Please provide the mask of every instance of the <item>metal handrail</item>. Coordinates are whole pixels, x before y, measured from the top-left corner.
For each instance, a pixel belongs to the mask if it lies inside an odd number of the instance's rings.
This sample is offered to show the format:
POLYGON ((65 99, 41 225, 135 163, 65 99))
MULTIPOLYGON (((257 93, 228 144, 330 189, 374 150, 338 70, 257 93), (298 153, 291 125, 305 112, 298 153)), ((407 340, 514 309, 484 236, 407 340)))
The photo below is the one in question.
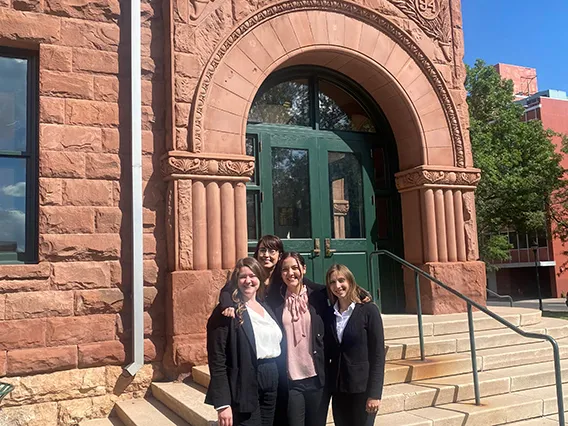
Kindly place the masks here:
POLYGON ((371 272, 373 257, 377 257, 382 255, 387 256, 404 266, 414 271, 415 277, 415 286, 417 302, 417 310, 420 346, 421 360, 425 361, 424 341, 420 292, 420 283, 419 276, 426 278, 467 303, 468 322, 472 364, 475 399, 476 405, 481 405, 480 396, 475 343, 472 306, 524 337, 550 341, 553 350, 558 412, 560 426, 565 426, 565 416, 561 373, 560 356, 558 344, 555 339, 548 335, 537 333, 527 332, 519 328, 505 319, 440 281, 431 275, 405 260, 386 250, 379 250, 371 253, 369 259, 369 268, 371 272))
POLYGON ((509 295, 501 295, 488 288, 486 288, 486 291, 492 295, 498 298, 503 299, 508 299, 510 304, 510 307, 513 307, 513 300, 511 296, 509 295))

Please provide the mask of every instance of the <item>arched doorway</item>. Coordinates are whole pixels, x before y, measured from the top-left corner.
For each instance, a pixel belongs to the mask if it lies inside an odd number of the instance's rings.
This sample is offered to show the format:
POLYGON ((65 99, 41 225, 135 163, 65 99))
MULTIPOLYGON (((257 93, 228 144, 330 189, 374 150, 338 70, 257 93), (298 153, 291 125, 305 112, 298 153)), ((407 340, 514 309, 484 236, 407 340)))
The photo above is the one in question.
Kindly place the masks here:
POLYGON ((372 274, 369 268, 369 255, 373 250, 384 249, 403 254, 400 197, 396 189, 394 175, 398 170, 398 159, 393 134, 383 112, 362 88, 344 75, 322 67, 294 66, 276 71, 267 78, 258 91, 252 103, 248 116, 246 146, 246 154, 256 158, 255 172, 247 188, 247 214, 249 249, 253 248, 259 236, 272 233, 283 239, 286 250, 302 252, 308 264, 308 276, 321 283, 327 269, 334 263, 346 264, 354 273, 359 284, 370 291, 380 304, 384 312, 400 312, 404 310, 403 275, 386 261, 380 269, 376 263, 372 274))

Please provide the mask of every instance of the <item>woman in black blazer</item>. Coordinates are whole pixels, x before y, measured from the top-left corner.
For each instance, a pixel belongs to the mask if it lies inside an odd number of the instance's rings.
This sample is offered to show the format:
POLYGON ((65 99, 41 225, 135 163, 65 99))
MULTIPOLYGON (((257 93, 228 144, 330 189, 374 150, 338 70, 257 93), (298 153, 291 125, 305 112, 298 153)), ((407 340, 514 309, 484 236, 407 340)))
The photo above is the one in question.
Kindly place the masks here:
POLYGON ((324 319, 326 330, 327 385, 332 396, 332 406, 335 426, 372 426, 378 412, 383 389, 385 360, 384 337, 382 321, 377 305, 370 303, 362 304, 359 298, 360 290, 350 270, 345 265, 333 265, 328 271, 326 277, 327 290, 333 306, 329 307, 324 319))
POLYGON ((264 290, 264 270, 255 258, 245 258, 238 261, 231 276, 231 289, 236 308, 235 318, 226 317, 222 313, 223 308, 218 304, 207 322, 207 340, 208 360, 211 378, 205 402, 214 406, 218 413, 219 426, 273 426, 278 384, 278 369, 276 361, 281 353, 282 332, 270 308, 259 301, 264 290))

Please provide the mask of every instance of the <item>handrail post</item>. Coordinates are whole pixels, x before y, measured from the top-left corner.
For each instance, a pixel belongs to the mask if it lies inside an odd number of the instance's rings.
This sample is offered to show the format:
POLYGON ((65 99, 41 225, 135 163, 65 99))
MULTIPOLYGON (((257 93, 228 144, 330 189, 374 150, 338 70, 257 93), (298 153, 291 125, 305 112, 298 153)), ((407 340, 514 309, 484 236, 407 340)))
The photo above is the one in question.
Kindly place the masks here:
POLYGON ((563 395, 561 372, 560 354, 558 345, 556 341, 552 342, 555 370, 556 387, 559 424, 561 426, 565 426, 565 417, 563 395))
POLYGON ((419 333, 419 339, 421 360, 424 361, 425 359, 424 338, 423 329, 422 312, 420 290, 420 280, 419 276, 417 272, 415 272, 415 285, 417 308, 418 325, 419 333))
POLYGON ((470 340, 470 345, 472 364, 474 386, 475 400, 476 405, 481 405, 480 398, 479 381, 478 376, 477 365, 476 350, 474 332, 474 326, 472 308, 471 304, 467 303, 468 319, 469 336, 470 340))

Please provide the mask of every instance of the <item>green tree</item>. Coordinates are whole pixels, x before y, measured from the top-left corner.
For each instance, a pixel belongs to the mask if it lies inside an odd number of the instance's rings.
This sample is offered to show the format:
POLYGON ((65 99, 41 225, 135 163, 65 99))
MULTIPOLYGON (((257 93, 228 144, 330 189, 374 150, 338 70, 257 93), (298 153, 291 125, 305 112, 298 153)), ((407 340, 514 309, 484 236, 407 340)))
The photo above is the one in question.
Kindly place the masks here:
POLYGON ((482 170, 482 177, 476 193, 476 205, 481 259, 487 262, 508 260, 510 245, 505 235, 498 235, 504 230, 513 229, 522 232, 546 234, 549 223, 555 232, 562 232, 563 226, 559 218, 565 218, 564 194, 568 194, 563 169, 560 164, 561 155, 557 153, 551 139, 556 134, 550 130, 544 129, 540 120, 523 121, 524 107, 514 102, 513 84, 511 80, 503 80, 493 66, 486 65, 482 60, 477 60, 474 66, 467 68, 466 86, 470 117, 470 134, 474 161, 474 165, 482 170))

